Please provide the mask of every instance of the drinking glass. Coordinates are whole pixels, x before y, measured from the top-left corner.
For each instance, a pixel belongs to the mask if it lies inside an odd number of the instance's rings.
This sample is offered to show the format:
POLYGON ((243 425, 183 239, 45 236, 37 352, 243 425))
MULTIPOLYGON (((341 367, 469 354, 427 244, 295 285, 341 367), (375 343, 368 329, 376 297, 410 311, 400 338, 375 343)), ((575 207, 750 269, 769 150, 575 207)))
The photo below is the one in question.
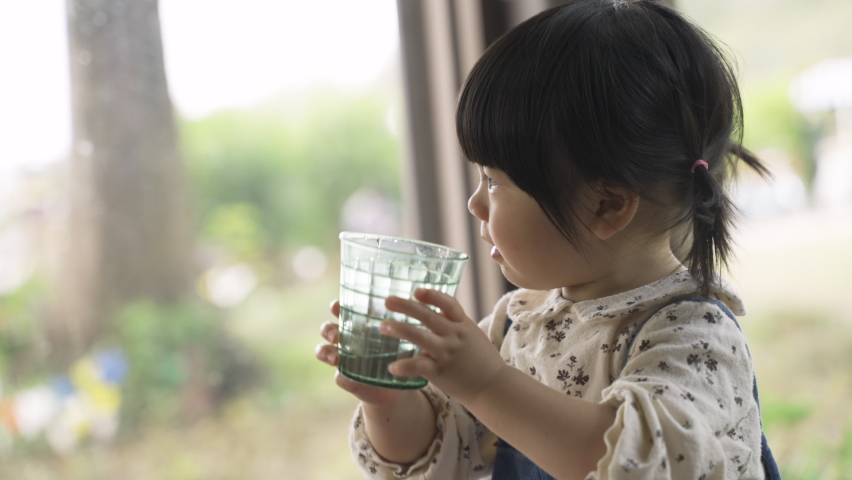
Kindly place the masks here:
MULTIPOLYGON (((407 341, 382 335, 378 326, 385 318, 424 328, 419 321, 397 312, 385 309, 385 299, 389 296, 411 299, 416 288, 435 289, 454 296, 469 255, 444 246, 415 240, 366 233, 342 232, 339 237, 341 242, 341 255, 339 337, 339 371, 348 378, 363 383, 386 388, 403 389, 418 389, 426 385, 427 381, 421 377, 400 377, 388 373, 388 365, 397 360, 417 356, 420 352, 419 347, 407 341)), ((428 306, 437 311, 437 307, 428 306)))

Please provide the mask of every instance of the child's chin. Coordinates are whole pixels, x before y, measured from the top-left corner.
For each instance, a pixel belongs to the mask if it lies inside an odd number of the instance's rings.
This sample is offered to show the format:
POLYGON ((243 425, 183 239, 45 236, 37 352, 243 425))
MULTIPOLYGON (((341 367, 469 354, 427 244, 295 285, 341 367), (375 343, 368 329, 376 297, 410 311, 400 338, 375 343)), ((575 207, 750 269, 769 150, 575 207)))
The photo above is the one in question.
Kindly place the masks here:
POLYGON ((516 274, 516 272, 511 271, 504 263, 500 263, 501 272, 506 280, 513 285, 519 288, 535 289, 526 282, 516 274))

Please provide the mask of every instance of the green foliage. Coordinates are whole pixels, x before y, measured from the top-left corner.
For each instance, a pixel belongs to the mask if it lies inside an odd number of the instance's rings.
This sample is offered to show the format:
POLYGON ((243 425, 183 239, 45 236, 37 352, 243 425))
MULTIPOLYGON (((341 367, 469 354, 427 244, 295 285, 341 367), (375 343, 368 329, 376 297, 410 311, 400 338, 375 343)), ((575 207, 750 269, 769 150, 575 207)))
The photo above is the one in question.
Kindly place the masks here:
POLYGON ((779 461, 782 477, 786 480, 844 480, 850 477, 848 472, 852 472, 852 426, 847 426, 839 442, 828 440, 824 438, 804 438, 797 442, 797 447, 795 451, 785 457, 776 457, 779 461))
POLYGON ((41 341, 41 333, 36 323, 35 318, 45 295, 45 283, 38 277, 33 277, 27 282, 9 294, 0 296, 0 379, 13 384, 26 384, 43 374, 44 365, 39 362, 32 361, 32 357, 37 354, 38 346, 41 341))
POLYGON ((779 425, 794 425, 808 418, 812 413, 812 409, 810 405, 805 402, 787 399, 783 399, 770 397, 765 399, 761 402, 761 415, 765 428, 772 428, 779 425))
POLYGON ((256 259, 262 254, 266 241, 267 235, 261 226, 261 213, 255 205, 250 203, 225 203, 214 207, 207 216, 207 220, 202 233, 205 237, 214 239, 222 246, 241 259, 256 259))
POLYGON ((744 130, 744 146, 755 151, 766 148, 776 148, 784 150, 792 156, 798 170, 808 183, 813 173, 814 167, 813 148, 821 133, 821 125, 810 122, 794 108, 790 101, 788 93, 789 78, 772 77, 743 92, 744 130))
MULTIPOLYGON (((222 233, 222 215, 233 221, 233 217, 221 211, 235 205, 250 205, 256 210, 251 214, 265 234, 253 237, 253 241, 260 241, 268 252, 289 245, 314 244, 327 247, 336 240, 340 208, 348 196, 360 187, 373 187, 394 199, 399 199, 399 143, 386 126, 385 118, 391 102, 381 95, 349 97, 339 93, 315 92, 298 102, 291 101, 246 111, 221 112, 203 120, 186 122, 182 126, 183 151, 194 187, 204 235, 215 240, 233 241, 233 237, 222 233)), ((227 245, 239 249, 245 245, 227 245)))
POLYGON ((250 348, 269 371, 268 381, 264 386, 266 391, 262 393, 279 402, 282 397, 295 395, 317 399, 326 394, 328 388, 335 389, 332 378, 333 369, 314 358, 314 347, 323 340, 319 335, 319 326, 324 321, 333 321, 334 317, 325 309, 331 299, 337 297, 339 290, 338 277, 330 274, 314 283, 293 285, 281 290, 262 290, 253 295, 244 303, 232 310, 228 325, 228 331, 250 348))
POLYGON ((116 315, 115 322, 119 346, 126 356, 130 368, 123 390, 122 419, 132 425, 144 420, 154 419, 168 421, 193 412, 186 412, 186 405, 182 405, 181 394, 188 388, 196 388, 196 392, 208 397, 204 399, 212 403, 220 400, 223 392, 232 391, 234 382, 251 382, 254 373, 246 369, 235 368, 235 364, 247 365, 246 359, 236 355, 233 346, 224 334, 220 316, 211 308, 196 302, 190 302, 168 306, 161 306, 149 301, 141 301, 129 305, 116 315))
POLYGON ((838 451, 838 459, 837 466, 840 472, 852 472, 852 424, 846 430, 841 444, 838 451))

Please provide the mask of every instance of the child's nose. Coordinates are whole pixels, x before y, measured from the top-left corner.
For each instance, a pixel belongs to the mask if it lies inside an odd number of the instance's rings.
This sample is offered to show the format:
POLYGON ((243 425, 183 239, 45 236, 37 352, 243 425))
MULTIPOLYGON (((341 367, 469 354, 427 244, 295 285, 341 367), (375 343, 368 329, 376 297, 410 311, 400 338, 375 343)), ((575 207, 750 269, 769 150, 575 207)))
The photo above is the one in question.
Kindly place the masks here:
POLYGON ((468 211, 482 221, 488 221, 488 209, 482 194, 482 187, 480 185, 468 200, 468 211))

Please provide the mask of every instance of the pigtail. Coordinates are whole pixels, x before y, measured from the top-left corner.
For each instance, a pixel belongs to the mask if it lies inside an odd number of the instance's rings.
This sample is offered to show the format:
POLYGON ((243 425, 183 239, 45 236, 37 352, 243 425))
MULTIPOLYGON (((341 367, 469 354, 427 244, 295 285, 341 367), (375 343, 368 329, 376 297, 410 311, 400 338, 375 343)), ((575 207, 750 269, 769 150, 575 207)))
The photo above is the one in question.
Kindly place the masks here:
POLYGON ((726 148, 726 154, 718 165, 703 165, 696 161, 692 168, 693 182, 693 198, 692 245, 686 259, 691 275, 699 282, 701 295, 708 295, 711 284, 715 281, 715 273, 727 267, 731 255, 733 243, 731 235, 735 218, 736 209, 726 190, 727 176, 735 170, 735 160, 739 159, 762 176, 769 177, 769 172, 756 156, 737 142, 729 142, 726 148))
POLYGON ((687 262, 690 267, 690 273, 699 283, 702 296, 708 294, 710 285, 714 279, 714 272, 726 266, 731 250, 731 241, 730 230, 732 211, 732 205, 722 186, 723 182, 713 176, 708 167, 699 166, 693 170, 693 196, 692 246, 687 255, 687 262))
POLYGON ((771 174, 768 170, 753 153, 738 143, 730 142, 727 146, 728 159, 733 157, 738 158, 764 178, 770 178, 771 174))

